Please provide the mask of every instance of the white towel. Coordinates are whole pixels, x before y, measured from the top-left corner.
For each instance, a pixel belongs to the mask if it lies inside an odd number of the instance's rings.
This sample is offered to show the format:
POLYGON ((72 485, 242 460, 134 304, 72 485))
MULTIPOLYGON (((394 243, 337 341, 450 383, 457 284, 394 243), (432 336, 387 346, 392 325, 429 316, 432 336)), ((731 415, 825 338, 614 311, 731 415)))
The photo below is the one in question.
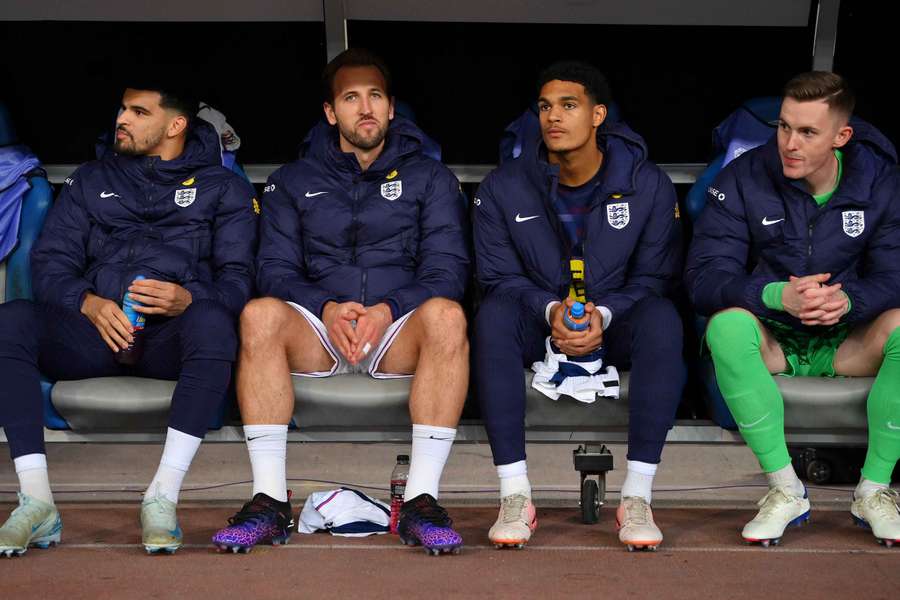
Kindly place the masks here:
POLYGON ((546 356, 544 361, 534 363, 531 368, 535 373, 532 382, 532 387, 553 400, 557 400, 562 395, 570 396, 581 402, 594 403, 598 396, 619 398, 619 373, 613 365, 604 367, 602 358, 589 362, 571 362, 565 354, 553 352, 549 336, 545 341, 546 356), (582 376, 568 376, 559 381, 552 380, 559 373, 561 364, 579 367, 587 373, 582 376))
POLYGON ((307 499, 299 517, 298 532, 310 534, 320 529, 326 529, 333 535, 352 537, 362 537, 370 535, 388 533, 390 510, 388 505, 361 492, 347 487, 333 490, 312 493, 307 499))

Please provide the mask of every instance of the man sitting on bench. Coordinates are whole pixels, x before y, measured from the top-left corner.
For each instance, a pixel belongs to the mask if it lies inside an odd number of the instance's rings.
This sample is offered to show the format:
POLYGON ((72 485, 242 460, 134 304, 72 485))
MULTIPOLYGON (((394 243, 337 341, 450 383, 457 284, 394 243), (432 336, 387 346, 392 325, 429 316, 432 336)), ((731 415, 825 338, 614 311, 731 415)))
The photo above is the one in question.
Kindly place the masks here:
POLYGON ((259 542, 284 543, 290 535, 291 509, 286 483, 286 435, 295 405, 291 374, 318 377, 347 373, 366 373, 374 378, 414 377, 409 401, 413 438, 410 470, 399 525, 400 538, 435 552, 456 550, 463 543, 443 508, 437 504, 439 480, 454 439, 468 384, 468 346, 464 313, 458 303, 464 293, 469 263, 464 202, 457 180, 447 168, 422 153, 423 133, 410 122, 394 116, 389 72, 382 61, 367 51, 351 48, 329 62, 324 72, 325 116, 332 127, 328 134, 316 137, 306 156, 277 170, 268 180, 262 204, 261 242, 257 260, 259 289, 267 297, 251 301, 242 314, 238 396, 254 480, 253 497, 212 540, 216 546, 244 552, 259 542))
POLYGON ((871 528, 876 538, 889 542, 900 541, 900 523, 895 492, 888 488, 900 451, 900 185, 895 148, 879 131, 859 120, 850 121, 855 99, 844 78, 829 72, 811 72, 796 76, 785 87, 777 135, 768 143, 737 158, 724 169, 709 189, 709 200, 696 225, 686 269, 686 280, 693 303, 701 314, 712 315, 705 333, 720 390, 741 432, 765 472, 770 489, 759 503, 760 511, 743 529, 743 539, 767 545, 780 539, 787 526, 808 521, 811 507, 805 490, 792 466, 784 435, 784 402, 771 374, 794 376, 877 376, 867 401, 869 446, 860 481, 854 493, 851 511, 858 523, 871 528))
POLYGON ((475 248, 478 279, 486 294, 475 320, 473 367, 476 387, 500 482, 500 513, 488 536, 494 545, 525 545, 537 525, 526 464, 525 423, 526 396, 521 368, 545 357, 545 338, 549 335, 562 354, 581 358, 604 346, 608 363, 624 369, 630 366, 628 467, 617 517, 620 541, 629 546, 655 548, 663 539, 650 510, 652 481, 686 381, 682 353, 682 324, 673 303, 664 297, 680 270, 680 228, 674 187, 666 174, 648 160, 644 141, 623 124, 605 121, 611 96, 606 79, 595 67, 582 63, 557 63, 540 75, 538 104, 542 137, 533 141, 535 150, 494 170, 480 185, 475 201, 475 248), (585 302, 591 325, 586 331, 572 331, 563 324, 563 315, 575 300, 585 302))
POLYGON ((179 91, 150 82, 126 89, 116 124, 115 153, 83 165, 67 179, 31 255, 36 302, 16 301, 0 305, 0 380, 4 386, 0 414, 20 483, 20 505, 0 530, 0 552, 22 554, 31 544, 45 547, 60 540, 61 523, 49 486, 43 435, 43 403, 40 382, 41 373, 54 380, 130 375, 179 380, 173 396, 166 442, 159 468, 144 496, 141 513, 143 543, 148 552, 173 552, 183 543, 175 507, 184 477, 214 415, 222 408, 237 352, 237 317, 251 295, 257 224, 255 195, 249 183, 222 167, 218 136, 211 125, 194 117, 198 104, 179 91), (121 307, 126 294, 140 304, 133 309, 147 320, 139 332, 121 307))

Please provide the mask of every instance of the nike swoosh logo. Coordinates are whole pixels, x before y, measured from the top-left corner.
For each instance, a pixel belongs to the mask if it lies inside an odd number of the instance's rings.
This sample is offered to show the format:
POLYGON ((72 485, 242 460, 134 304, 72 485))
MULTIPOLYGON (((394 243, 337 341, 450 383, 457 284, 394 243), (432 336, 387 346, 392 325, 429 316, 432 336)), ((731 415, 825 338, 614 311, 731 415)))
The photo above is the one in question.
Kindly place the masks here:
POLYGON ((104 199, 112 197, 120 197, 118 194, 110 192, 101 192, 100 194, 100 198, 104 199))
POLYGON ((312 193, 308 191, 305 193, 305 197, 309 198, 328 193, 327 191, 318 192, 312 193))
POLYGON ((259 435, 261 436, 249 437, 247 438, 247 442, 252 441, 265 437, 267 437, 267 435, 259 435))
POLYGON ((749 428, 754 426, 760 423, 770 415, 772 413, 767 413, 752 423, 746 424, 739 422, 738 421, 738 425, 742 428, 749 428))
POLYGON ((891 421, 888 421, 887 424, 886 424, 889 429, 894 430, 900 430, 900 426, 893 425, 891 421))
POLYGON ((764 217, 763 221, 762 219, 762 223, 765 227, 766 226, 778 223, 779 222, 784 221, 784 218, 779 219, 775 220, 769 221, 767 217, 764 217))
POLYGON ((539 215, 530 216, 526 217, 522 217, 518 213, 515 218, 516 223, 520 223, 525 222, 534 219, 539 218, 539 215))

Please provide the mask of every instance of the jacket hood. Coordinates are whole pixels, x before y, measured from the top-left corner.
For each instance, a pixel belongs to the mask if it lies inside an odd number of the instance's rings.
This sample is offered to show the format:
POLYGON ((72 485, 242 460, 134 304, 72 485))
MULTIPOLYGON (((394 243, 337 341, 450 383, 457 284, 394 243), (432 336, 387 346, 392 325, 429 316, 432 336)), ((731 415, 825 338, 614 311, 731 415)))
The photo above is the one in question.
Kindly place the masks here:
MULTIPOLYGON (((631 194, 637 187, 636 182, 639 170, 647 160, 648 150, 645 140, 623 122, 604 121, 598 129, 596 135, 598 147, 604 152, 605 171, 603 189, 609 193, 631 194)), ((537 161, 541 163, 545 171, 549 170, 555 177, 559 168, 547 162, 547 150, 543 142, 543 138, 539 137, 536 141, 538 148, 533 155, 537 161)))
POLYGON ((149 167, 152 163, 152 180, 163 182, 170 182, 180 179, 205 167, 222 165, 222 160, 219 136, 212 125, 201 119, 194 119, 188 131, 184 149, 181 155, 174 159, 167 161, 160 160, 158 157, 140 156, 135 157, 116 154, 112 145, 97 144, 99 158, 114 161, 126 174, 142 179, 148 179, 149 167))

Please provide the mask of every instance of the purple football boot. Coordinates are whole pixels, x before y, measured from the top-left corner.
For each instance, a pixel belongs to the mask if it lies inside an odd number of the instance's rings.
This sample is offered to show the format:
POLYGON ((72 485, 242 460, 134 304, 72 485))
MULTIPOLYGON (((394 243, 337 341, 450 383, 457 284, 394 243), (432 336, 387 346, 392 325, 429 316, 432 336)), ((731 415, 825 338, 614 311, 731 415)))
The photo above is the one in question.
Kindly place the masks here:
POLYGON ((280 502, 263 493, 258 493, 235 515, 229 519, 229 526, 218 531, 212 538, 212 542, 219 550, 235 552, 247 553, 257 544, 267 541, 273 545, 286 544, 291 535, 294 522, 292 516, 289 490, 287 502, 280 502))
POLYGON ((402 542, 408 545, 422 545, 428 554, 438 555, 443 552, 448 553, 459 554, 462 544, 462 538, 452 527, 452 522, 446 510, 440 506, 432 496, 426 493, 403 503, 398 524, 398 533, 402 542))

